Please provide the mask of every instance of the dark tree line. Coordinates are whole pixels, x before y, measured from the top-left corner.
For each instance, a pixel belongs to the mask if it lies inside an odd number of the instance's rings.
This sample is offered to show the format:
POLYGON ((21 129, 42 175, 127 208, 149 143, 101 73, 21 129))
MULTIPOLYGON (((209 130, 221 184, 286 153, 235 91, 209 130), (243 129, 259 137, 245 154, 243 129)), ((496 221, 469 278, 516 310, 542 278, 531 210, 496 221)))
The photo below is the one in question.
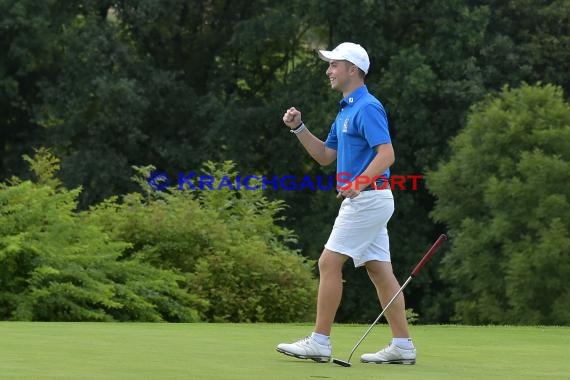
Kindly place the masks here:
MULTIPOLYGON (((334 168, 319 168, 280 123, 284 109, 293 105, 302 109, 304 121, 315 134, 324 138, 336 113, 339 96, 328 88, 324 72, 327 66, 317 58, 314 48, 330 48, 347 39, 365 45, 373 62, 366 84, 386 105, 396 153, 395 174, 425 174, 450 154, 448 142, 465 126, 469 107, 505 86, 518 87, 524 82, 557 84, 570 93, 569 1, 472 1, 462 0, 402 1, 294 1, 86 0, 0 0, 0 179, 27 175, 26 163, 20 158, 38 146, 50 147, 61 160, 60 178, 68 188, 82 187, 78 205, 83 209, 113 195, 139 190, 132 180, 132 165, 152 165, 169 174, 199 170, 205 161, 233 160, 239 173, 302 176, 334 173, 334 168)), ((418 191, 396 191, 396 212, 389 227, 395 268, 399 277, 404 278, 434 237, 447 227, 430 219, 435 200, 422 182, 418 191)), ((332 193, 320 191, 267 191, 267 197, 283 199, 288 205, 286 226, 296 231, 303 254, 313 259, 319 256, 339 206, 332 193)), ((438 258, 408 290, 408 305, 418 312, 423 322, 449 321, 453 314, 449 281, 439 273, 438 258)), ((364 273, 347 267, 345 295, 339 318, 344 321, 366 321, 377 314, 373 291, 364 273)))

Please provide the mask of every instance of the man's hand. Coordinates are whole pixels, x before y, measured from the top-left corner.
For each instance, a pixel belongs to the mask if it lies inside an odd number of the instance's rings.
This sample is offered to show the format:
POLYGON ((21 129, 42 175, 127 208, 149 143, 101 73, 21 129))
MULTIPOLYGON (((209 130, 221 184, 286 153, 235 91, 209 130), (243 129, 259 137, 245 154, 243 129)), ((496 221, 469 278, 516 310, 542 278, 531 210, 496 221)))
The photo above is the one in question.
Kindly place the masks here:
POLYGON ((290 107, 284 114, 283 117, 283 121, 285 125, 291 129, 297 128, 302 122, 301 116, 301 112, 294 107, 290 107))
POLYGON ((342 190, 337 194, 337 198, 354 198, 360 195, 361 191, 351 188, 346 190, 342 190))

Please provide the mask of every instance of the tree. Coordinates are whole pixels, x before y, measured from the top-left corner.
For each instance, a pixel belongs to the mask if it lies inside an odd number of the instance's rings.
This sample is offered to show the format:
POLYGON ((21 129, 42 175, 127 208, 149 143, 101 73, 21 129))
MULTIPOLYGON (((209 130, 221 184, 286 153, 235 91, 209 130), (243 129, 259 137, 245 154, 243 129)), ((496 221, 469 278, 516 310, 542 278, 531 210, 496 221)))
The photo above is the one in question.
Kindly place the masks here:
POLYGON ((429 174, 428 187, 438 200, 433 215, 436 220, 449 226, 453 247, 444 260, 441 277, 448 279, 455 308, 455 321, 471 324, 494 323, 533 324, 568 324, 570 320, 570 292, 565 283, 570 274, 570 189, 567 184, 570 179, 570 104, 565 103, 562 88, 550 85, 536 86, 524 85, 516 89, 504 88, 499 96, 489 98, 472 108, 466 128, 451 142, 452 153, 451 158, 429 174))
POLYGON ((42 130, 35 119, 35 109, 42 102, 39 93, 39 82, 46 80, 53 80, 57 78, 60 67, 57 52, 58 37, 62 27, 80 12, 80 1, 73 0, 64 2, 50 0, 38 2, 33 0, 1 0, 0 5, 0 112, 2 119, 0 126, 0 178, 4 179, 14 175, 27 174, 27 167, 20 157, 24 154, 31 154, 31 148, 36 144, 41 145, 43 138, 42 130))

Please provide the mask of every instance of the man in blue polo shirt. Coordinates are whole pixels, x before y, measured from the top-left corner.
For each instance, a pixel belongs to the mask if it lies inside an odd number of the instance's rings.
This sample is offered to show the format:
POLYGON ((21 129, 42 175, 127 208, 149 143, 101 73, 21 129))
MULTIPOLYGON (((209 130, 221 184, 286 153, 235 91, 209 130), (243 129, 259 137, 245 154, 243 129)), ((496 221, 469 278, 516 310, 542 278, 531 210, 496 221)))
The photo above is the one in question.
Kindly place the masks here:
MULTIPOLYGON (((358 44, 347 42, 341 44, 331 51, 319 51, 319 57, 330 63, 326 71, 331 88, 343 94, 338 114, 324 142, 312 134, 302 121, 301 112, 293 107, 288 109, 283 116, 283 122, 296 136, 307 151, 320 165, 325 166, 337 160, 338 197, 344 198, 330 235, 318 262, 320 277, 317 304, 317 316, 313 334, 290 344, 282 343, 277 346, 277 351, 295 357, 322 362, 331 361, 332 347, 330 339, 333 322, 342 297, 342 267, 350 257, 356 267, 364 266, 377 291, 380 303, 385 306, 400 287, 391 267, 387 224, 394 210, 393 195, 387 183, 390 173, 389 169, 395 159, 388 128, 385 110, 380 102, 368 92, 364 80, 370 65, 367 51, 358 44)), ((393 336, 392 343, 376 353, 362 354, 361 361, 371 363, 386 363, 415 364, 416 351, 409 334, 405 311, 404 295, 400 295, 385 313, 393 336)))

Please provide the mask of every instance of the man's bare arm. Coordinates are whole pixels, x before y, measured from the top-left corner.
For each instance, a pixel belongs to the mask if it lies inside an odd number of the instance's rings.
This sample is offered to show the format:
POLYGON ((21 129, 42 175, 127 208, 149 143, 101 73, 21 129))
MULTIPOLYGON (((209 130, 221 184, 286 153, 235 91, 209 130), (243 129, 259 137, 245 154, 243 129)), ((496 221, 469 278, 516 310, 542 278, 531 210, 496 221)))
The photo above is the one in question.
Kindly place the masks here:
MULTIPOLYGON (((315 136, 303 125, 302 130, 295 134, 308 153, 322 166, 327 166, 336 160, 337 154, 336 150, 326 147, 324 142, 315 136)), ((293 130, 302 124, 301 113, 292 106, 283 116, 283 123, 293 130)))

